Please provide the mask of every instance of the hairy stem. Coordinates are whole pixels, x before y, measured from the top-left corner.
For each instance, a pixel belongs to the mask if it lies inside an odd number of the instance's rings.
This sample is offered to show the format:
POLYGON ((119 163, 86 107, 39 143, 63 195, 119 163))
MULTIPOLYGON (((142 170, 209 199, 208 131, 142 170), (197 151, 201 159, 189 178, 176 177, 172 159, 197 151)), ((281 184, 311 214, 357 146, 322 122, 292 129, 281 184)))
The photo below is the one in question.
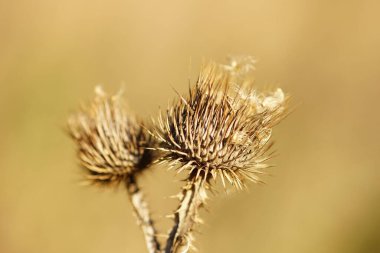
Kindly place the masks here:
POLYGON ((134 213, 137 219, 138 223, 142 230, 145 238, 147 248, 149 253, 160 253, 160 244, 157 239, 156 235, 156 231, 153 220, 151 219, 150 214, 147 203, 143 200, 143 195, 138 186, 134 177, 135 176, 130 176, 126 182, 126 186, 129 198, 133 208, 134 213))
POLYGON ((198 213, 199 209, 204 203, 207 197, 203 179, 198 178, 190 181, 183 187, 182 192, 180 198, 180 204, 176 211, 174 215, 174 225, 171 231, 170 231, 165 250, 165 253, 184 253, 188 252, 192 242, 193 238, 192 233, 194 225, 200 221, 198 217, 198 213))

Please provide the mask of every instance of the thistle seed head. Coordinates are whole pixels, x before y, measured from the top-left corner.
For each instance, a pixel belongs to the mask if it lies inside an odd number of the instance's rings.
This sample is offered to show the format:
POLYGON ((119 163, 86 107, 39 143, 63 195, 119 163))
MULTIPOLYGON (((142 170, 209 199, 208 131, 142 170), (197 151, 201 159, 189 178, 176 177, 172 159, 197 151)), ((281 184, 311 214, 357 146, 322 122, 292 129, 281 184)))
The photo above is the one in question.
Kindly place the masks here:
POLYGON ((97 87, 95 91, 96 95, 93 101, 71 116, 68 121, 68 128, 70 136, 77 143, 78 156, 80 164, 86 173, 86 177, 91 183, 100 184, 117 184, 126 179, 131 175, 144 169, 152 160, 152 151, 145 149, 152 140, 135 118, 127 113, 121 100, 121 94, 117 94, 113 96, 109 96, 103 92, 101 88, 97 87))
MULTIPOLYGON (((264 163, 269 157, 267 152, 271 145, 269 141, 272 129, 285 115, 287 98, 280 88, 273 92, 259 93, 247 86, 247 79, 242 78, 242 75, 235 70, 239 64, 235 64, 229 68, 224 65, 219 65, 211 63, 203 67, 195 86, 190 89, 186 97, 181 96, 176 103, 168 108, 166 114, 159 118, 154 135, 159 143, 157 149, 163 151, 162 162, 169 162, 170 167, 176 167, 179 172, 187 169, 190 178, 203 178, 207 180, 214 179, 219 175, 223 184, 227 181, 238 188, 242 188, 246 179, 257 182, 259 169, 269 167, 264 163), (235 78, 239 74, 239 79, 235 78)), ((239 70, 254 69, 250 66, 240 66, 239 70)))

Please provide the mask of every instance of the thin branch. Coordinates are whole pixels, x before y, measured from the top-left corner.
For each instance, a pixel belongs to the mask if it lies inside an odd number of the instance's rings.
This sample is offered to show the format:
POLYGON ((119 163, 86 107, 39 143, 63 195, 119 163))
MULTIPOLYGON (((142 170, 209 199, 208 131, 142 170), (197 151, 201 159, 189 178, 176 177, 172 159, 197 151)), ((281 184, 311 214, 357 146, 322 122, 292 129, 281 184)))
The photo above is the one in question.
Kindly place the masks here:
POLYGON ((201 222, 198 216, 198 212, 199 208, 203 206, 207 197, 206 192, 204 185, 205 184, 203 180, 199 178, 188 182, 186 186, 183 187, 182 192, 180 199, 180 204, 176 211, 174 215, 174 225, 171 231, 170 231, 165 250, 165 253, 186 253, 190 249, 193 238, 192 233, 194 224, 201 222))
POLYGON ((151 219, 150 214, 147 203, 144 201, 142 193, 136 182, 135 176, 130 176, 126 182, 126 186, 129 198, 133 208, 134 213, 137 219, 138 223, 142 230, 145 238, 147 248, 149 253, 160 253, 160 244, 156 237, 157 233, 156 229, 155 229, 153 220, 151 219))

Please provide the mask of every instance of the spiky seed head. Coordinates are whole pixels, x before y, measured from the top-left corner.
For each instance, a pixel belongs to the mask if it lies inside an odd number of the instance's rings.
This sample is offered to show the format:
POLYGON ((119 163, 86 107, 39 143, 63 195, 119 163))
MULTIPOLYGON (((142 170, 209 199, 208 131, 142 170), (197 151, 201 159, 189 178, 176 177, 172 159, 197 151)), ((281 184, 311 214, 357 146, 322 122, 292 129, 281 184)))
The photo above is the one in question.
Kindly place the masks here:
MULTIPOLYGON (((271 135, 272 127, 282 119, 286 111, 286 97, 280 88, 273 92, 258 93, 251 88, 247 89, 246 79, 243 78, 237 86, 235 81, 239 80, 235 76, 244 77, 234 69, 240 64, 235 64, 229 68, 224 65, 218 65, 213 62, 203 67, 195 86, 191 88, 187 96, 181 96, 176 103, 168 108, 164 116, 160 115, 154 134, 159 142, 158 149, 164 152, 161 162, 168 162, 170 166, 175 167, 180 171, 187 170, 190 178, 203 178, 207 180, 214 179, 219 175, 223 184, 227 181, 238 188, 242 188, 246 179, 256 182, 260 180, 258 176, 260 169, 267 167, 265 162, 269 157, 267 152, 271 145, 269 141, 271 135)), ((254 68, 240 65, 239 69, 254 68)))
POLYGON ((80 164, 86 173, 86 177, 91 183, 100 184, 117 184, 126 179, 131 175, 144 169, 152 160, 152 151, 146 149, 152 139, 146 133, 144 129, 134 117, 127 113, 121 99, 121 94, 117 94, 113 96, 106 95, 101 88, 97 87, 95 90, 96 95, 93 101, 71 116, 68 121, 68 129, 71 137, 76 142, 80 164))

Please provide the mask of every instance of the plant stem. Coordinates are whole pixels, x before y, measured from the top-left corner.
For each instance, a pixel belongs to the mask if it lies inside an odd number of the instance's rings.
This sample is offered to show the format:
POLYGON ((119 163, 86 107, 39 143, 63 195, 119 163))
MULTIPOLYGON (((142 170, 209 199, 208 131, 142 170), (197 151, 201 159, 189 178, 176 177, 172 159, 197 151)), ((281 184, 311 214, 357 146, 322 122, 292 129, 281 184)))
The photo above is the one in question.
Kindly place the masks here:
POLYGON ((157 239, 156 235, 156 231, 153 220, 151 219, 150 214, 147 203, 144 201, 142 192, 141 192, 139 187, 134 176, 130 176, 126 182, 126 186, 129 198, 133 208, 134 213, 137 219, 138 223, 142 230, 145 238, 147 248, 149 253, 160 253, 160 244, 157 239))
POLYGON ((198 212, 199 208, 203 205, 207 197, 206 192, 204 185, 204 180, 199 178, 190 181, 183 187, 182 192, 180 198, 180 204, 176 211, 174 215, 174 220, 175 224, 169 234, 165 250, 165 253, 185 253, 189 250, 193 238, 192 235, 193 227, 196 223, 200 221, 198 217, 198 212))

